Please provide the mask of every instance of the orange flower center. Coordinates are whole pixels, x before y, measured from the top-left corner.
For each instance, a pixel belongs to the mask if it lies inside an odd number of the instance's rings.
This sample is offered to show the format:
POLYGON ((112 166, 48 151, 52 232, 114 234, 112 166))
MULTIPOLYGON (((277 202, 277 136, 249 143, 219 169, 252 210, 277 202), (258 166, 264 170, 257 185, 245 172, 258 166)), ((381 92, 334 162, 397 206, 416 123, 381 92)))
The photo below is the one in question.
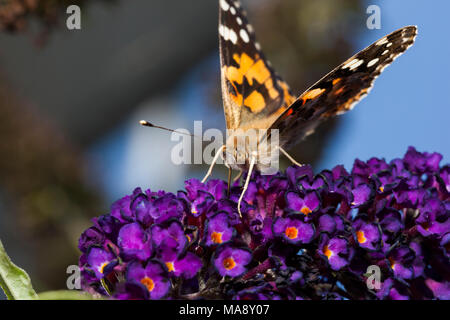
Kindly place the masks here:
POLYGON ((298 229, 294 227, 290 227, 286 228, 285 232, 286 236, 290 239, 294 239, 297 238, 298 234, 298 229))
POLYGON ((101 264, 99 268, 98 267, 99 272, 103 274, 104 273, 104 269, 108 264, 108 262, 105 262, 101 264))
POLYGON ((174 263, 172 262, 167 262, 165 263, 167 267, 169 272, 171 272, 175 270, 174 265, 174 263))
POLYGON ((229 270, 233 269, 236 265, 236 264, 233 258, 231 257, 229 257, 225 259, 224 258, 223 265, 227 270, 229 270))
POLYGON ((308 207, 304 206, 300 211, 304 214, 307 215, 312 212, 308 207))
POLYGON ((323 249, 323 252, 325 256, 327 256, 328 259, 330 259, 333 254, 333 253, 328 247, 328 245, 325 245, 323 249))
POLYGON ((218 232, 213 232, 211 235, 211 239, 214 243, 218 243, 219 244, 223 242, 222 237, 222 233, 218 232))
POLYGON ((392 258, 388 258, 388 261, 389 259, 391 269, 395 270, 394 269, 396 265, 396 263, 394 259, 392 258))
POLYGON ((365 243, 367 240, 363 231, 362 232, 361 230, 356 232, 357 240, 360 243, 365 243))
POLYGON ((140 280, 140 281, 148 290, 149 291, 151 292, 154 288, 155 286, 154 281, 150 278, 146 277, 140 280))

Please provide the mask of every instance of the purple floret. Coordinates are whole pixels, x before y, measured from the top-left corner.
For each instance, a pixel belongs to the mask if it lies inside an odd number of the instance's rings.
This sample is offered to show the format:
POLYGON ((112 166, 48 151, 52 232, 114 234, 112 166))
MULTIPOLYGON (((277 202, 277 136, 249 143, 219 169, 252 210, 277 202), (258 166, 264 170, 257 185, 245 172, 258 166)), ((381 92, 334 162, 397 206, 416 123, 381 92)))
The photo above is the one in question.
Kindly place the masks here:
POLYGON ((251 262, 252 255, 249 249, 243 248, 237 248, 230 246, 225 245, 218 249, 215 254, 213 258, 215 267, 220 275, 223 276, 236 277, 240 276, 247 270, 246 266, 251 262))
POLYGON ((139 284, 147 289, 150 299, 160 299, 164 297, 168 294, 170 286, 170 282, 168 278, 167 272, 161 263, 155 260, 151 260, 143 264, 136 262, 129 264, 126 273, 126 280, 132 283, 139 284))
POLYGON ((235 230, 230 224, 229 219, 229 215, 224 212, 220 212, 213 216, 207 221, 205 242, 207 246, 218 245, 230 241, 233 237, 235 230))
POLYGON ((311 242, 315 234, 315 230, 313 225, 309 223, 305 223, 300 217, 295 216, 299 214, 292 214, 286 218, 277 218, 273 225, 273 230, 274 234, 280 236, 285 240, 290 243, 294 244, 307 243, 311 242))

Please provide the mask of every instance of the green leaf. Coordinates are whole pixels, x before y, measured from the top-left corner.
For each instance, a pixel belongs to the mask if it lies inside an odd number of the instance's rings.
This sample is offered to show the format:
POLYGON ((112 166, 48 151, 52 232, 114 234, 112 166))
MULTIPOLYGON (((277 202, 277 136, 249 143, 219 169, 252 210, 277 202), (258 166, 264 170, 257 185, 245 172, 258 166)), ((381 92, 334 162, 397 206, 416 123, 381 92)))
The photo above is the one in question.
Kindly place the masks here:
POLYGON ((97 298, 85 292, 73 290, 59 290, 55 291, 51 291, 43 292, 38 294, 38 299, 41 300, 89 300, 100 299, 102 298, 97 298))
POLYGON ((25 271, 14 264, 6 253, 1 240, 0 241, 0 286, 3 290, 8 299, 13 300, 28 300, 35 299, 38 297, 32 286, 30 277, 28 275, 25 271))

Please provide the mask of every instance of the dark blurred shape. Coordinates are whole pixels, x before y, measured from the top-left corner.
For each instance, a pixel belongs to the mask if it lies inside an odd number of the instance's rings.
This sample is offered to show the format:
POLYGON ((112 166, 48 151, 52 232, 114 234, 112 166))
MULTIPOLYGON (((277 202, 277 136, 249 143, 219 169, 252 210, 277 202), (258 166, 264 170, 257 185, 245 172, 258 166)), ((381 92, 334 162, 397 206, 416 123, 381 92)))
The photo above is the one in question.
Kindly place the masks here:
MULTIPOLYGON (((4 64, 4 69, 10 81, 20 88, 20 93, 32 100, 49 119, 60 126, 71 139, 82 144, 91 144, 97 138, 115 127, 131 114, 135 107, 152 96, 167 92, 175 83, 210 52, 218 49, 217 28, 217 0, 197 0, 193 1, 177 0, 147 0, 117 1, 110 5, 110 1, 103 1, 84 1, 81 7, 82 17, 82 30, 67 30, 65 23, 67 16, 64 9, 59 12, 62 23, 50 36, 43 47, 37 47, 21 34, 11 37, 9 33, 0 33, 0 64, 4 64), (44 82, 41 75, 45 74, 44 82)), ((36 32, 37 26, 32 24, 29 30, 36 32)))
MULTIPOLYGON (((42 279, 49 288, 64 288, 64 270, 76 261, 77 251, 76 245, 80 227, 88 223, 88 217, 100 214, 100 199, 92 186, 87 186, 83 178, 83 156, 67 139, 36 112, 15 96, 12 90, 0 79, 0 159, 0 190, 4 198, 1 219, 14 227, 14 236, 20 234, 21 242, 14 244, 33 255, 33 260, 37 262, 30 268, 36 272, 37 279, 42 279)), ((12 230, 2 230, 2 239, 7 240, 12 230)))
MULTIPOLYGON (((26 30, 32 18, 37 18, 44 30, 42 31, 47 31, 61 23, 61 16, 69 5, 82 5, 90 1, 82 0, 2 0, 0 3, 0 30, 5 30, 11 32, 21 32, 26 30)), ((115 0, 105 0, 104 1, 112 2, 115 0)))
MULTIPOLYGON (((43 3, 45 1, 34 0, 2 0, 0 4, 0 29, 2 29, 13 32, 21 31, 25 29, 27 23, 27 19, 33 12, 37 14, 40 3, 43 3)), ((53 14, 51 19, 47 16, 44 15, 43 18, 47 21, 54 20, 55 16, 53 14)), ((46 1, 48 3, 50 1, 46 1)))

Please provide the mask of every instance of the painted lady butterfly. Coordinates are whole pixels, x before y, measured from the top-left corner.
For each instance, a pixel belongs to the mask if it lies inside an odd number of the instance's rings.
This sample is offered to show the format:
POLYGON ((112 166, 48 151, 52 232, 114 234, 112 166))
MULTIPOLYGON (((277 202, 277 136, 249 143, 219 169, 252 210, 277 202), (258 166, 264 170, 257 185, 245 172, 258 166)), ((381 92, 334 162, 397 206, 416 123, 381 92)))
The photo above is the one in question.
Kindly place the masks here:
MULTIPOLYGON (((219 0, 219 30, 222 92, 227 129, 241 129, 245 132, 250 129, 263 129, 267 132, 262 139, 269 139, 273 128, 278 130, 279 138, 279 150, 295 164, 300 165, 284 150, 289 148, 314 131, 318 124, 327 119, 352 109, 355 104, 368 94, 375 80, 382 71, 413 44, 417 31, 416 26, 406 26, 382 38, 350 58, 326 75, 297 98, 293 96, 288 86, 274 71, 267 62, 255 37, 254 30, 247 20, 246 15, 238 0, 219 0)), ((247 149, 230 148, 228 143, 217 153, 211 166, 203 181, 208 178, 219 155, 225 156, 225 164, 231 169, 248 172, 242 193, 238 203, 238 209, 240 214, 240 205, 250 179, 251 173, 254 168, 261 170, 262 164, 257 160, 260 149, 247 149), (240 156, 246 160, 241 165, 237 165, 235 159, 240 156)), ((228 140, 236 138, 232 135, 228 140)))

